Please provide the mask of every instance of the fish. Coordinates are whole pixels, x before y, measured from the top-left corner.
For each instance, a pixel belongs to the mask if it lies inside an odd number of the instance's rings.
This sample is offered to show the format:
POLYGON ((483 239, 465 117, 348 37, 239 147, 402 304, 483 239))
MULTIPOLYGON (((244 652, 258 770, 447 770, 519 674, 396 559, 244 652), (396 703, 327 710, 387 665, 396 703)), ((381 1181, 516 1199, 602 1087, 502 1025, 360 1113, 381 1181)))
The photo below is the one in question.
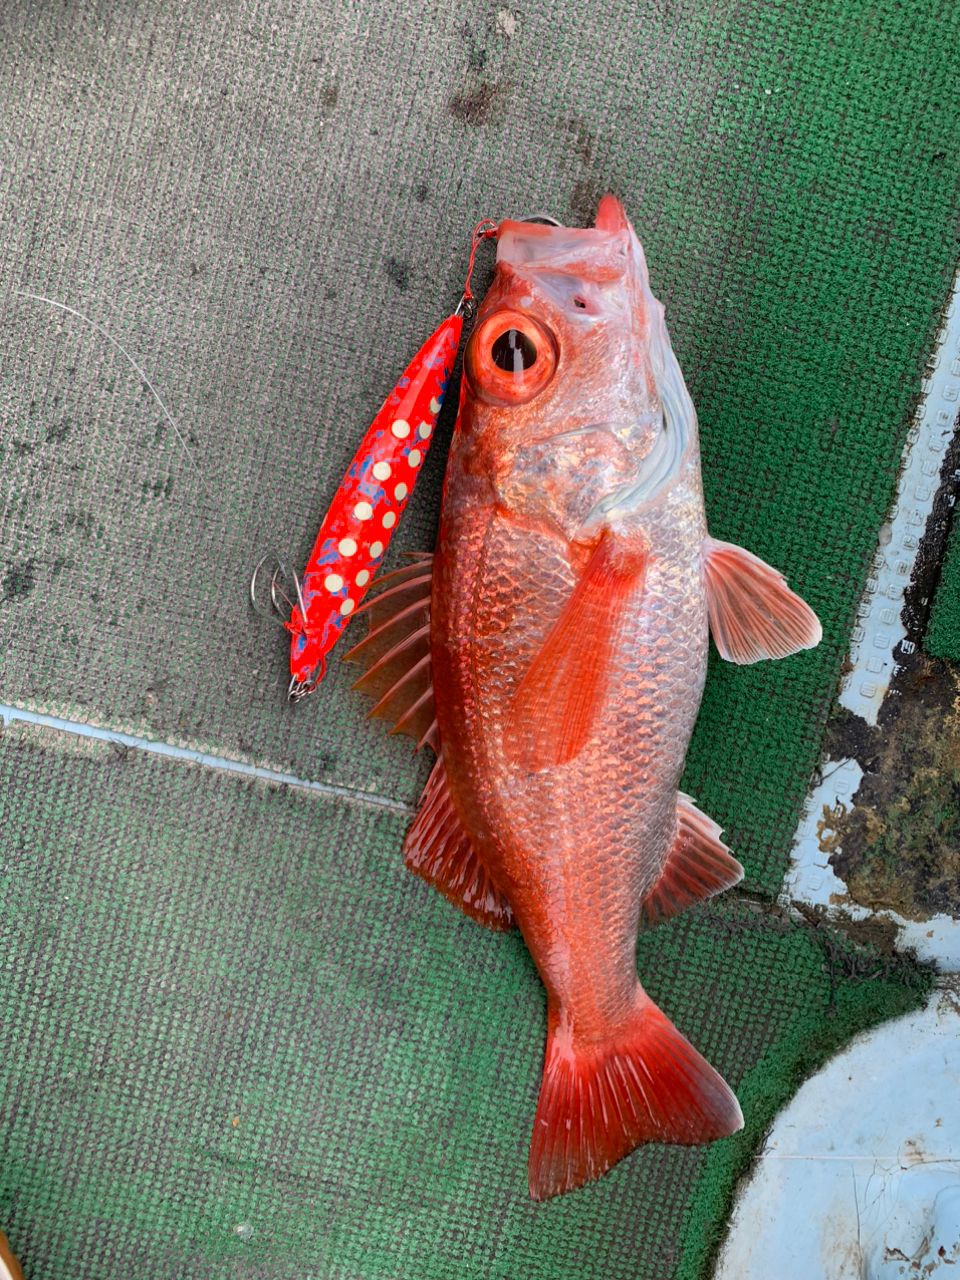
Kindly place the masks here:
POLYGON ((636 968, 637 933, 739 883, 744 870, 722 839, 721 827, 680 790, 680 777, 704 688, 710 633, 722 658, 738 664, 788 656, 820 643, 821 623, 780 572, 742 547, 710 537, 704 507, 696 413, 671 345, 663 306, 652 293, 643 249, 619 199, 608 194, 589 229, 506 220, 498 227, 496 268, 464 355, 459 411, 446 468, 437 546, 380 579, 380 592, 365 605, 368 633, 347 655, 365 668, 355 687, 377 698, 371 713, 437 750, 437 758, 404 845, 405 864, 473 918, 494 930, 519 927, 546 990, 546 1045, 528 1163, 529 1193, 540 1201, 590 1183, 644 1143, 704 1144, 730 1136, 744 1124, 734 1091, 645 992, 636 968))

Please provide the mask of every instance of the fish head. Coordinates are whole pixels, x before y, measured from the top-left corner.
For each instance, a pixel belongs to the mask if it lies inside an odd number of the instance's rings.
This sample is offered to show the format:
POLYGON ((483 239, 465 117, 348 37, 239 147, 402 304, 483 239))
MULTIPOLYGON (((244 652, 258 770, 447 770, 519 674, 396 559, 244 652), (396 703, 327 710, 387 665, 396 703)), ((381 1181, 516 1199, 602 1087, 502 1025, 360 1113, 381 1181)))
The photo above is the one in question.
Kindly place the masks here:
POLYGON ((594 468, 601 491, 606 484, 608 504, 637 489, 647 459, 653 464, 663 451, 664 409, 680 376, 667 335, 662 304, 652 295, 644 252, 620 201, 609 194, 601 201, 593 227, 581 229, 531 222, 505 221, 499 226, 496 270, 465 353, 465 402, 468 424, 483 431, 501 456, 513 456, 536 445, 576 435, 593 437, 593 457, 605 438, 606 465, 594 468))

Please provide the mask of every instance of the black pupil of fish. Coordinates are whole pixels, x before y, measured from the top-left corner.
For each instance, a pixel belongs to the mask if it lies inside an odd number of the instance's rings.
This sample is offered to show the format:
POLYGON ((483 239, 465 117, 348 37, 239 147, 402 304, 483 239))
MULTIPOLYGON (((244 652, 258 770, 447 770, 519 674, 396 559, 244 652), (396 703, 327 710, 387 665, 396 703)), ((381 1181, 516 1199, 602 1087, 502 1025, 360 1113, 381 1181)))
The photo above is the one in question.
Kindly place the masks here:
POLYGON ((532 340, 525 334, 515 329, 509 329, 501 334, 493 343, 491 353, 494 363, 506 372, 518 375, 533 365, 537 359, 537 349, 532 340))

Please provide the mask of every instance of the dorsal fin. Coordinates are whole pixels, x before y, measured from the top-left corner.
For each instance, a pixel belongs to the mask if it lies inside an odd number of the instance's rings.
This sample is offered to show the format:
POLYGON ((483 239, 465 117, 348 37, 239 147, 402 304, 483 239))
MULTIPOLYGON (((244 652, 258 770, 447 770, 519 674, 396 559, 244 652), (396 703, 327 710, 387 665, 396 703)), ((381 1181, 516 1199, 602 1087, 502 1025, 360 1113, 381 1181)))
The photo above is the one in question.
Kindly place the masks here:
POLYGON ((419 553, 411 563, 380 577, 374 585, 383 588, 356 612, 367 614, 369 625, 368 635, 345 654, 345 660, 360 663, 366 670, 352 687, 377 699, 368 716, 385 718, 393 724, 392 733, 404 733, 415 739, 418 751, 425 743, 437 751, 439 742, 435 716, 430 653, 430 606, 432 579, 432 554, 419 553))
POLYGON ((405 862, 409 869, 436 887, 440 893, 474 919, 490 928, 504 930, 511 928, 514 922, 509 903, 496 887, 456 813, 449 791, 443 758, 437 761, 425 787, 416 817, 404 841, 405 862))
MULTIPOLYGON (((345 659, 363 664, 366 670, 353 687, 378 699, 370 714, 393 721, 393 733, 405 733, 417 740, 418 748, 428 743, 439 756, 439 737, 435 715, 430 652, 430 605, 432 581, 432 555, 420 554, 412 563, 379 578, 373 586, 383 588, 357 611, 368 614, 369 634, 345 655, 345 659)), ((449 792, 444 762, 439 758, 430 774, 415 818, 403 844, 406 866, 474 919, 492 929, 505 930, 514 926, 510 905, 495 886, 457 815, 449 792)))
POLYGON ((689 796, 678 792, 677 815, 677 834, 659 877, 641 904, 641 918, 648 925, 675 915, 694 903, 708 898, 737 884, 743 877, 743 868, 720 838, 722 828, 698 808, 689 796))

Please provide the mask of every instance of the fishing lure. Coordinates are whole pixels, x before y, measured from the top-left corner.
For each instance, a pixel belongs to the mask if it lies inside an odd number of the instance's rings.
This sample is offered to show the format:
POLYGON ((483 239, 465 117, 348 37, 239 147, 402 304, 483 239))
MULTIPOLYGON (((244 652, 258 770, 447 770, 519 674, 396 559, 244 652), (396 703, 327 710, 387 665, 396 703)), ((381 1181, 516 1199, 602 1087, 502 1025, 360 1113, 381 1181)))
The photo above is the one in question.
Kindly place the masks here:
MULTIPOLYGON (((315 689, 325 674, 327 657, 362 600, 388 548, 429 450, 460 344, 465 319, 471 317, 475 304, 471 281, 478 247, 496 233, 496 223, 483 219, 474 230, 463 293, 456 308, 423 344, 384 402, 358 448, 322 522, 302 577, 293 576, 295 601, 279 586, 284 567, 280 561, 272 574, 270 593, 273 609, 282 617, 282 600, 291 611, 284 625, 291 635, 289 698, 297 702, 315 689)), ((251 584, 251 600, 257 604, 257 578, 268 556, 257 564, 251 584)))

